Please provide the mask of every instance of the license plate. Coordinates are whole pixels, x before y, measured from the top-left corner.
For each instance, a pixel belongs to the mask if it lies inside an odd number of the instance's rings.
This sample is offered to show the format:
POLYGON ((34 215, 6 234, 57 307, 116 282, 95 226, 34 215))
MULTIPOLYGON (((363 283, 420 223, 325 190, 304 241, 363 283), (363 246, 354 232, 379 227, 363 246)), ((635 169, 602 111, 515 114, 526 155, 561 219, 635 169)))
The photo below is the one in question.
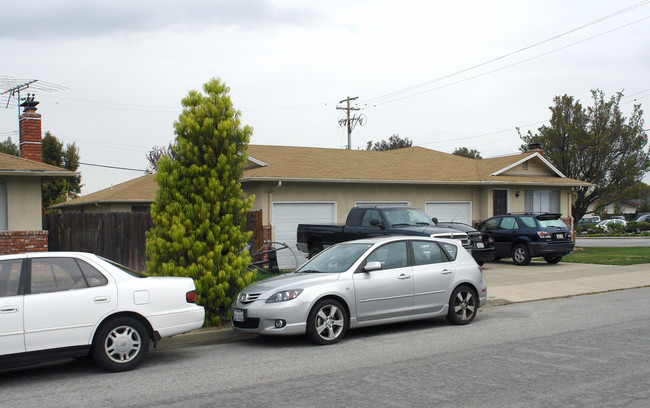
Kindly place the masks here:
POLYGON ((565 236, 561 233, 557 234, 556 233, 556 238, 559 239, 563 239, 564 237, 565 236))
POLYGON ((476 243, 476 248, 484 248, 484 244, 483 242, 480 242, 476 243))
POLYGON ((245 314, 244 310, 240 309, 233 309, 233 315, 232 317, 233 321, 238 322, 244 322, 245 320, 245 314))

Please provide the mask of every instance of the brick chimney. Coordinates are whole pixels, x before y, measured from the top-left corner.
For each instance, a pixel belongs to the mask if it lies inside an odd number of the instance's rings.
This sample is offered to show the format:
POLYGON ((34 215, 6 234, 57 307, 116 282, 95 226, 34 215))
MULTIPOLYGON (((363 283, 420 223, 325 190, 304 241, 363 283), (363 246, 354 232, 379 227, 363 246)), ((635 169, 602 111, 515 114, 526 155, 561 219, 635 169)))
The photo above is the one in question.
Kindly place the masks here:
POLYGON ((533 152, 537 152, 543 157, 545 156, 544 151, 542 148, 542 145, 539 143, 531 143, 529 144, 528 145, 528 151, 533 152))
POLYGON ((42 152, 41 115, 36 112, 36 106, 40 103, 34 100, 34 95, 28 94, 27 98, 20 106, 24 108, 23 112, 20 116, 19 120, 20 128, 20 139, 19 143, 20 157, 35 161, 42 162, 42 152))

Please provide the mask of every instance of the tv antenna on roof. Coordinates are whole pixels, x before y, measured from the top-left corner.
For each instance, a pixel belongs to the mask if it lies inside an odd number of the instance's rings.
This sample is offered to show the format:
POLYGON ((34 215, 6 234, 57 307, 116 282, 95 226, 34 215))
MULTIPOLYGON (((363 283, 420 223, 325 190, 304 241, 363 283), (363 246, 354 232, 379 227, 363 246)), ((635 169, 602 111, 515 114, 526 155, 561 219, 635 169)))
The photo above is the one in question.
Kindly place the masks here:
POLYGON ((10 88, 2 92, 0 95, 9 94, 5 108, 8 108, 12 98, 16 95, 18 111, 18 115, 20 118, 20 107, 21 101, 20 92, 25 90, 31 87, 31 89, 47 92, 53 92, 70 89, 69 88, 59 85, 34 79, 29 80, 25 79, 18 79, 7 76, 0 76, 0 90, 6 86, 11 86, 10 88))

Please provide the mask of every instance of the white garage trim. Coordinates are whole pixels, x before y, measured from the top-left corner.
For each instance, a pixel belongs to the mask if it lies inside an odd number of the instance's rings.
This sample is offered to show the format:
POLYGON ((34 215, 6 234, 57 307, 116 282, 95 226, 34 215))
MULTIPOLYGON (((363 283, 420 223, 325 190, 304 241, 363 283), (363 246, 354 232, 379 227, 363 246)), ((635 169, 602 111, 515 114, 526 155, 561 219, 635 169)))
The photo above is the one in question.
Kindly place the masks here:
POLYGON ((465 223, 471 226, 472 222, 472 201, 439 201, 435 202, 425 202, 425 212, 432 218, 436 218, 442 222, 449 222, 451 221, 465 223))
POLYGON ((357 206, 375 206, 379 207, 394 206, 410 206, 410 202, 408 201, 356 201, 355 204, 357 206))
POLYGON ((336 201, 329 201, 307 202, 272 202, 272 225, 274 241, 286 244, 290 249, 282 250, 277 252, 279 269, 291 269, 296 268, 306 261, 307 254, 301 252, 297 249, 296 242, 296 233, 298 224, 332 224, 336 223, 337 205, 336 201))

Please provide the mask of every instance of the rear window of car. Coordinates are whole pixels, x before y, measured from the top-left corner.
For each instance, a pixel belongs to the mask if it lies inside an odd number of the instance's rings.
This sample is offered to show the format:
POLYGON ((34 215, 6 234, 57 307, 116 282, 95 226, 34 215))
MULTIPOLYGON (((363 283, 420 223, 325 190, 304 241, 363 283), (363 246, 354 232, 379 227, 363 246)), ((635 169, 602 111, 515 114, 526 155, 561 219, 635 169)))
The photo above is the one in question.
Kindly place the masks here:
POLYGON ((538 220, 540 224, 541 227, 546 228, 555 228, 557 227, 562 228, 566 228, 568 229, 567 225, 560 219, 555 219, 557 220, 538 220))
POLYGON ((118 263, 102 257, 98 257, 108 263, 112 265, 130 275, 134 277, 140 278, 144 278, 148 276, 147 275, 141 272, 132 269, 118 263))
POLYGON ((19 291, 22 263, 21 259, 0 261, 0 297, 18 296, 19 291))

